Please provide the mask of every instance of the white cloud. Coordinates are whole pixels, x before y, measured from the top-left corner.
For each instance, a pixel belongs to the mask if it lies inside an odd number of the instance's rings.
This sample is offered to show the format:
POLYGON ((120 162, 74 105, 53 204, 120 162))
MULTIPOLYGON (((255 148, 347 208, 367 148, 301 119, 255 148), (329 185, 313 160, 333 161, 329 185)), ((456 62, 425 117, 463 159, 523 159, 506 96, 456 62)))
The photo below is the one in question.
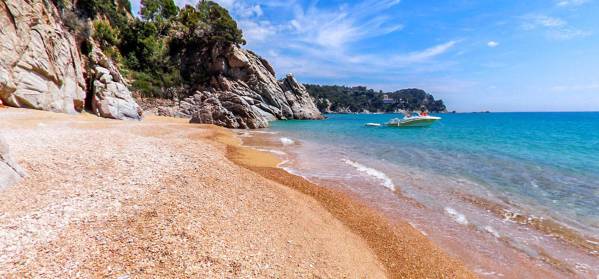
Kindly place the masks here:
POLYGON ((273 25, 268 21, 255 21, 244 19, 239 21, 239 26, 243 31, 244 36, 246 40, 252 42, 256 43, 263 42, 274 36, 277 32, 277 27, 273 25))
POLYGON ((495 41, 489 41, 487 44, 488 47, 494 48, 500 45, 499 44, 499 43, 495 41))
POLYGON ((522 25, 523 29, 527 30, 531 30, 536 29, 542 27, 548 27, 550 28, 554 27, 558 27, 567 25, 567 22, 559 18, 542 15, 528 15, 524 17, 524 22, 522 25))
POLYGON ((567 93, 585 91, 590 91, 594 92, 599 91, 599 83, 594 82, 596 83, 582 84, 574 84, 560 85, 556 85, 552 87, 548 88, 552 91, 557 92, 565 92, 567 93))
POLYGON ((562 7, 566 7, 579 6, 590 2, 590 0, 561 0, 557 2, 556 5, 562 7))
POLYGON ((434 46, 421 51, 413 52, 406 55, 400 55, 395 57, 395 61, 405 63, 419 63, 424 62, 442 54, 447 52, 450 49, 456 45, 457 41, 450 41, 445 43, 434 46))
POLYGON ((522 28, 527 31, 538 30, 536 29, 544 30, 546 37, 556 40, 568 40, 572 39, 585 37, 590 36, 593 32, 578 29, 569 25, 567 21, 559 18, 542 15, 528 15, 523 17, 524 21, 522 25, 522 28))
POLYGON ((309 6, 305 8, 296 4, 294 8, 294 17, 289 21, 289 25, 297 35, 306 42, 311 44, 315 43, 323 47, 332 48, 337 48, 345 46, 346 44, 391 33, 402 29, 402 25, 397 23, 391 22, 391 18, 383 15, 386 9, 400 2, 396 0, 388 1, 366 1, 355 7, 350 7, 346 5, 342 5, 335 9, 326 10, 320 9, 314 5, 309 6), (360 8, 364 5, 370 5, 369 9, 360 8))
POLYGON ((547 32, 547 34, 550 38, 558 40, 568 40, 578 38, 583 38, 592 35, 592 32, 570 28, 563 28, 561 29, 551 30, 547 32))

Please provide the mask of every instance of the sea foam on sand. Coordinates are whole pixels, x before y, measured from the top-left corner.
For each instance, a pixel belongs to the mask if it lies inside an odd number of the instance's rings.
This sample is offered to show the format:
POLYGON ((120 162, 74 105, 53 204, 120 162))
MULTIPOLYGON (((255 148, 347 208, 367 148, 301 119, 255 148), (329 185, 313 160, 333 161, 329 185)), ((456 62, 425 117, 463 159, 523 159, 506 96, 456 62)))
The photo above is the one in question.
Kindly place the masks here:
POLYGON ((274 154, 283 156, 288 154, 282 151, 271 149, 266 149, 258 148, 257 150, 259 151, 268 152, 274 154))
POLYGON ((368 167, 354 161, 347 159, 342 159, 342 161, 349 165, 354 167, 355 168, 359 171, 364 173, 381 181, 381 185, 382 185, 389 189, 393 191, 395 191, 395 186, 392 180, 384 173, 383 172, 373 168, 368 167))
POLYGON ((281 137, 280 140, 283 145, 291 145, 295 143, 295 141, 289 138, 285 137, 281 137))
POLYGON ((466 217, 461 213, 450 207, 445 207, 445 211, 458 223, 464 225, 468 225, 469 222, 468 221, 466 217))

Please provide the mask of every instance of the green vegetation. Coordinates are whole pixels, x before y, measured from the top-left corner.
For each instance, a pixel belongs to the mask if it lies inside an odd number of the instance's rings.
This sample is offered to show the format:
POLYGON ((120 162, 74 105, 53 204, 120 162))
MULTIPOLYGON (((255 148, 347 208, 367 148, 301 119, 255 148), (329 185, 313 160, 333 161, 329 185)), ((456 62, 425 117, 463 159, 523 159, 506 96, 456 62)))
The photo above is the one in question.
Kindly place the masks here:
MULTIPOLYGON (((191 93, 194 89, 208 84, 211 73, 208 67, 214 49, 224 50, 232 44, 240 45, 245 44, 242 32, 227 10, 212 1, 202 0, 195 7, 189 5, 179 9, 173 0, 141 0, 140 19, 130 15, 131 5, 129 0, 86 0, 77 1, 74 9, 66 9, 64 0, 54 0, 61 11, 64 24, 74 33, 80 42, 82 53, 87 54, 91 53, 92 39, 99 44, 105 54, 113 59, 119 66, 122 72, 132 83, 132 87, 146 97, 171 98, 191 93), (85 23, 88 19, 92 21, 92 29, 85 23)), ((360 112, 364 110, 372 111, 389 112, 399 109, 414 110, 424 105, 431 111, 444 111, 445 107, 442 101, 437 101, 429 94, 419 89, 408 89, 390 93, 376 92, 365 87, 353 87, 306 85, 307 89, 316 100, 319 110, 360 112), (385 93, 392 101, 384 100, 385 93)))
POLYGON ((158 22, 156 21, 167 21, 177 15, 178 11, 178 8, 172 0, 142 0, 141 4, 143 8, 141 11, 141 17, 146 21, 158 22))
POLYGON ((100 45, 104 49, 110 48, 110 47, 118 45, 119 41, 117 31, 113 29, 110 23, 100 20, 94 22, 94 30, 93 37, 100 45))
POLYGON ((144 96, 153 97, 172 98, 175 92, 191 92, 194 87, 203 86, 208 81, 209 73, 205 63, 210 57, 211 50, 216 47, 223 48, 231 44, 245 44, 242 32, 226 10, 214 2, 203 0, 194 7, 189 5, 180 10, 172 0, 141 0, 140 18, 130 16, 131 5, 129 0, 95 0, 77 1, 73 10, 65 10, 63 0, 54 0, 61 9, 64 24, 77 36, 81 44, 82 53, 91 53, 91 39, 98 43, 104 53, 114 60, 128 79, 132 81, 133 89, 138 90, 144 96), (85 19, 92 19, 93 30, 85 30, 85 19))
POLYGON ((85 18, 97 19, 100 15, 105 17, 109 20, 111 25, 116 29, 121 30, 127 27, 128 19, 128 13, 130 13, 131 5, 129 0, 85 0, 76 2, 76 12, 80 17, 85 18))
POLYGON ((317 106, 322 113, 328 110, 335 112, 362 112, 366 110, 370 112, 393 112, 398 110, 417 111, 423 106, 432 112, 445 112, 446 108, 442 100, 435 100, 433 96, 420 89, 404 89, 393 92, 374 91, 363 86, 352 87, 340 86, 327 86, 307 84, 305 86, 311 96, 315 98, 317 106))

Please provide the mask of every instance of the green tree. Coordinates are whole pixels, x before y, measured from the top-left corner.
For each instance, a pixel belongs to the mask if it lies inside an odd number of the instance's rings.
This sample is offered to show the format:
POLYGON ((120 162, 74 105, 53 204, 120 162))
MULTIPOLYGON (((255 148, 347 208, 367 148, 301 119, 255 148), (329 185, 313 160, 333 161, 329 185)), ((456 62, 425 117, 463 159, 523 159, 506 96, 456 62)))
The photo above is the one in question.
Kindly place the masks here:
POLYGON ((211 27, 208 33, 208 39, 213 42, 219 42, 239 44, 244 44, 246 43, 243 37, 242 31, 238 27, 236 22, 232 18, 227 10, 216 3, 212 1, 208 1, 202 0, 197 6, 198 13, 200 14, 200 19, 211 27))
POLYGON ((141 3, 142 7, 140 12, 143 19, 147 21, 165 21, 170 19, 176 16, 178 12, 178 8, 172 0, 142 0, 141 3))
POLYGON ((116 46, 119 42, 117 30, 113 29, 111 25, 107 21, 98 20, 94 22, 94 29, 93 36, 96 41, 99 42, 102 49, 107 49, 111 47, 116 46))

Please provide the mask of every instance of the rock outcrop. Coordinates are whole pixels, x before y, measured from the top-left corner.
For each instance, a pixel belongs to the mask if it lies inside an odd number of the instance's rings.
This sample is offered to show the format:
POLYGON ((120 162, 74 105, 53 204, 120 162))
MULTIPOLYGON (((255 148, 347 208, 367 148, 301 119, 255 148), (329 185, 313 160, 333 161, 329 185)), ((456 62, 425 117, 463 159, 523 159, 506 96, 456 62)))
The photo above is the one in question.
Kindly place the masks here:
MULTIPOLYGON (((0 0, 0 88, 0 101, 10 106, 70 113, 80 112, 87 107, 101 117, 117 119, 142 119, 142 110, 134 99, 118 69, 100 50, 90 38, 75 38, 64 25, 60 14, 53 1, 39 0, 0 0), (76 39, 91 41, 92 49, 90 54, 82 55, 76 39)), ((275 77, 275 71, 267 61, 254 53, 234 45, 222 45, 218 44, 189 59, 192 68, 196 65, 203 70, 207 70, 209 77, 196 87, 196 94, 182 101, 177 109, 160 109, 159 112, 192 118, 192 122, 209 123, 234 128, 259 128, 268 126, 269 121, 277 119, 321 119, 321 115, 305 88, 291 74, 279 81, 275 77)))
POLYGON ((93 112, 102 117, 116 119, 129 119, 138 120, 142 118, 143 111, 133 98, 130 91, 124 83, 124 80, 116 66, 96 47, 90 56, 92 67, 92 90, 93 94, 91 103, 93 112))
POLYGON ((25 176, 25 172, 14 162, 10 155, 8 146, 2 137, 0 135, 0 189, 14 184, 20 180, 21 178, 25 176))
POLYGON ((213 124, 233 128, 262 128, 268 126, 269 121, 280 119, 323 119, 321 115, 307 91, 291 74, 279 81, 275 77, 274 69, 267 61, 250 51, 232 45, 227 47, 214 47, 211 52, 209 67, 212 76, 207 90, 196 91, 196 94, 183 100, 180 105, 177 115, 186 115, 192 117, 191 123, 202 123, 213 124))
POLYGON ((5 104, 10 106, 68 113, 80 112, 84 109, 86 96, 92 97, 93 110, 101 117, 120 119, 141 119, 141 110, 132 97, 116 67, 95 47, 90 60, 82 56, 76 40, 63 24, 58 11, 52 1, 38 0, 0 0, 0 99, 5 104), (93 73, 85 73, 87 68, 93 73), (91 94, 86 94, 87 90, 92 90, 91 94), (87 88, 88 83, 93 88, 87 88))
POLYGON ((83 77, 82 62, 75 40, 71 34, 61 25, 55 7, 46 1, 2 0, 0 6, 0 98, 7 105, 11 106, 70 113, 80 112, 84 109, 85 89, 85 81, 83 77))
POLYGON ((233 91, 220 91, 214 92, 205 91, 198 92, 193 96, 185 99, 180 105, 181 113, 192 116, 191 123, 200 123, 213 124, 221 126, 233 128, 252 129, 267 127, 269 122, 276 119, 273 115, 268 113, 263 104, 256 102, 253 98, 238 94, 233 91))

